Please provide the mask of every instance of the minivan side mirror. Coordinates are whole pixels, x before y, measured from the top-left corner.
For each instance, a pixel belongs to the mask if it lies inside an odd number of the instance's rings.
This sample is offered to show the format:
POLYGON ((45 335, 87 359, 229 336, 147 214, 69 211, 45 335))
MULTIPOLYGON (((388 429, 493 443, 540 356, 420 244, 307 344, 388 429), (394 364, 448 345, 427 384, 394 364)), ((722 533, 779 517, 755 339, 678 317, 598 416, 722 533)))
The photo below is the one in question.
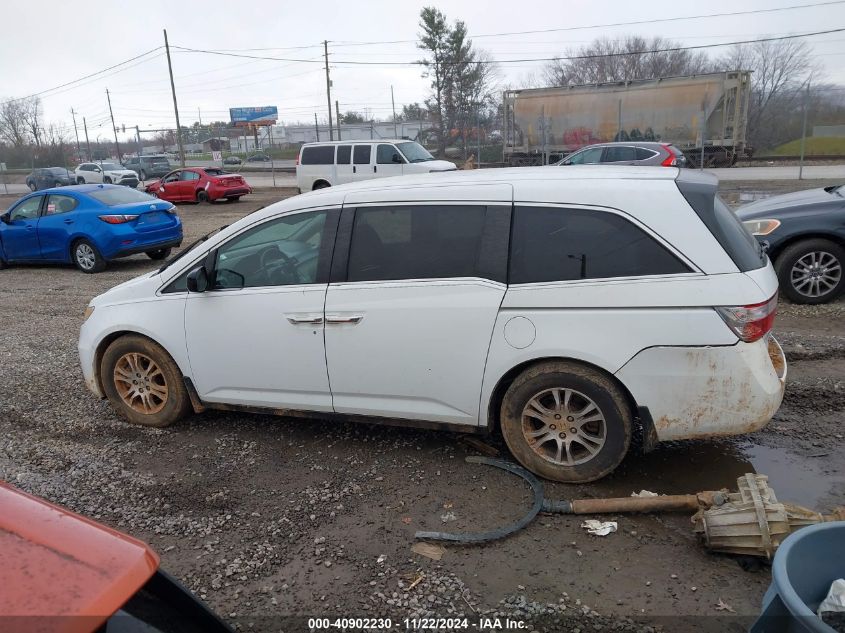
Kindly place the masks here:
POLYGON ((209 288, 209 283, 208 274, 204 266, 200 266, 189 273, 186 279, 187 288, 189 292, 198 293, 205 293, 209 288))

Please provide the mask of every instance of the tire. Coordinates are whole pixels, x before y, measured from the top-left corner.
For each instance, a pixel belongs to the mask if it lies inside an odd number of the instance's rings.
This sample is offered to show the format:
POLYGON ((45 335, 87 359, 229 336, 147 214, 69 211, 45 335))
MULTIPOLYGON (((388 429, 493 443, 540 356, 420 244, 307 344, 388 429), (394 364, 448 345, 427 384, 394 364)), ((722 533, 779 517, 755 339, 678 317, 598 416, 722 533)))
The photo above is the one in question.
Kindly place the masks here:
POLYGON ((146 172, 142 170, 141 170, 139 174, 139 176, 140 180, 144 181, 147 179, 146 176, 146 172))
POLYGON ((204 203, 209 202, 209 198, 208 193, 204 190, 200 190, 196 192, 196 201, 199 205, 199 203, 204 203))
POLYGON ((130 423, 153 427, 165 427, 184 417, 189 411, 190 403, 181 372, 169 354, 157 343, 138 335, 126 335, 115 340, 107 349, 101 361, 100 372, 105 393, 116 412, 130 423))
POLYGON ((613 379, 590 367, 567 361, 551 361, 530 367, 516 378, 504 395, 500 418, 502 435, 509 449, 518 462, 535 474, 554 481, 574 483, 590 482, 606 476, 620 464, 629 449, 632 430, 632 413, 623 391, 613 379), (528 406, 533 401, 546 411, 544 417, 538 408, 528 406), (578 417, 584 418, 579 426, 578 417), (528 439, 532 433, 534 442, 528 439))
POLYGON ((58 181, 55 181, 53 187, 56 188, 61 187, 62 185, 62 183, 58 181))
POLYGON ((318 181, 318 182, 314 184, 312 190, 316 190, 330 187, 330 184, 324 181, 318 181))
POLYGON ((104 270, 106 266, 106 262, 99 253, 97 249, 91 242, 86 239, 79 239, 74 242, 71 249, 71 253, 72 259, 77 268, 83 272, 91 274, 100 272, 104 270))
POLYGON ((791 244, 777 257, 774 265, 780 284, 780 289, 791 302, 802 304, 817 304, 829 302, 842 294, 845 289, 845 248, 836 243, 826 239, 814 238, 791 244))
POLYGON ((37 190, 37 186, 32 182, 30 182, 26 184, 30 190, 30 191, 34 192, 37 190))
POLYGON ((226 198, 226 201, 229 203, 235 203, 240 201, 241 196, 234 196, 232 197, 226 198))
POLYGON ((103 179, 103 183, 106 184, 112 184, 112 180, 110 177, 106 177, 103 179))
POLYGON ((85 184, 85 182, 84 178, 78 176, 76 182, 78 185, 85 184))
POLYGON ((167 248, 148 251, 145 253, 151 260, 162 260, 167 258, 171 253, 173 249, 167 248))

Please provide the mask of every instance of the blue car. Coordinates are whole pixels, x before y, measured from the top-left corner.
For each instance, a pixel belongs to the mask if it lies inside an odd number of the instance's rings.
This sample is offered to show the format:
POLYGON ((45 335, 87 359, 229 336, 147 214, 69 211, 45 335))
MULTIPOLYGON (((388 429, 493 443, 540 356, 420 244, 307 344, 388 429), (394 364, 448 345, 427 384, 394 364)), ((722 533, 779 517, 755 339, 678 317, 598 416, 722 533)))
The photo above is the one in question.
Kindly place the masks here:
POLYGON ((155 261, 166 258, 172 248, 180 245, 183 237, 182 225, 173 205, 136 190, 116 185, 101 184, 52 188, 25 196, 0 217, 0 268, 14 262, 43 262, 72 263, 85 273, 101 272, 108 261, 142 252, 155 261))

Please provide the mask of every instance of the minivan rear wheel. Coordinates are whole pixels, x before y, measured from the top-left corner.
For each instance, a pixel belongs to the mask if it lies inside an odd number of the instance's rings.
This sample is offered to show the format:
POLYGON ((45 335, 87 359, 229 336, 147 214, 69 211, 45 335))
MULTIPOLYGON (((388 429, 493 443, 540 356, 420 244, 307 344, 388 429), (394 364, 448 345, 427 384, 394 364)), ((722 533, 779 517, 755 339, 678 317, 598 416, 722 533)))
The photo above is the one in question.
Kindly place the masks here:
POLYGON ((119 338, 109 346, 103 356, 100 369, 104 391, 110 402, 120 416, 132 423, 152 427, 165 427, 184 417, 189 411, 190 403, 181 372, 168 353, 155 342, 137 335, 127 335, 119 338))
POLYGON ((774 266, 778 276, 781 290, 793 303, 812 304, 824 303, 834 299, 845 290, 845 249, 830 240, 816 238, 800 241, 790 245, 778 256, 774 266))
POLYGON ((630 407, 620 387, 609 377, 590 367, 567 361, 556 361, 538 364, 526 370, 513 381, 504 396, 501 411, 501 428, 506 444, 517 461, 532 472, 551 480, 563 482, 587 482, 597 480, 613 471, 623 459, 630 445, 632 422, 630 407))

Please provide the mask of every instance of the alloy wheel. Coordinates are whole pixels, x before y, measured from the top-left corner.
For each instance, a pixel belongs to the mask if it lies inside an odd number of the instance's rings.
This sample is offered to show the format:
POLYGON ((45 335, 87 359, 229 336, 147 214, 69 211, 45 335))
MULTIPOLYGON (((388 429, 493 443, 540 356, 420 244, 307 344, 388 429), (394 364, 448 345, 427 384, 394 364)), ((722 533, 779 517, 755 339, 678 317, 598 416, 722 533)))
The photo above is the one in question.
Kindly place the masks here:
POLYGON ((162 410, 167 403, 168 395, 168 389, 162 369, 147 355, 136 352, 131 352, 120 357, 115 365, 113 373, 114 384, 119 396, 124 403, 133 410, 143 414, 155 414, 162 410))
POLYGON ((86 243, 80 243, 75 250, 76 258, 79 266, 85 270, 91 270, 96 265, 96 254, 91 246, 86 243))
POLYGON ((540 392, 533 396, 524 407, 522 414, 522 432, 531 449, 540 457, 556 465, 574 466, 591 460, 604 446, 607 436, 607 427, 604 415, 594 401, 582 393, 572 389, 552 388, 540 392))
POLYGON ((811 251, 798 259, 793 266, 790 273, 790 281, 795 291, 804 296, 812 298, 822 297, 835 289, 841 280, 842 276, 842 263, 831 253, 824 251, 811 251))

